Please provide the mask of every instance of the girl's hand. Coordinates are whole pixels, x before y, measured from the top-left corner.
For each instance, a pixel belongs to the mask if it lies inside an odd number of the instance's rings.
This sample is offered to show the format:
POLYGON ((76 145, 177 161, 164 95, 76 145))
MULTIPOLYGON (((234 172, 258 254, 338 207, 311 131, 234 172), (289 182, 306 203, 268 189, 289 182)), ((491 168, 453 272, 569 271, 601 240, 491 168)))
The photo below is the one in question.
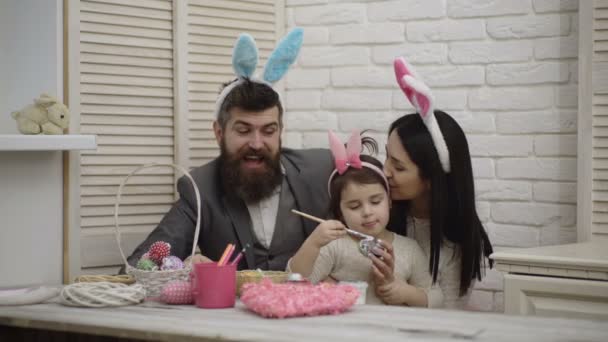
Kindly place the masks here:
POLYGON ((404 298, 405 296, 403 292, 404 286, 408 284, 403 281, 399 280, 394 281, 386 284, 380 285, 376 285, 375 292, 378 297, 386 304, 391 305, 401 305, 405 304, 404 298))
POLYGON ((326 245, 330 242, 345 236, 346 234, 345 226, 340 221, 332 220, 328 220, 319 224, 312 233, 309 237, 310 241, 317 247, 320 248, 326 245))
POLYGON ((394 252, 392 244, 388 242, 383 240, 381 242, 383 249, 382 248, 374 250, 369 256, 372 261, 372 269, 374 281, 377 286, 378 286, 390 283, 395 280, 394 275, 394 252))

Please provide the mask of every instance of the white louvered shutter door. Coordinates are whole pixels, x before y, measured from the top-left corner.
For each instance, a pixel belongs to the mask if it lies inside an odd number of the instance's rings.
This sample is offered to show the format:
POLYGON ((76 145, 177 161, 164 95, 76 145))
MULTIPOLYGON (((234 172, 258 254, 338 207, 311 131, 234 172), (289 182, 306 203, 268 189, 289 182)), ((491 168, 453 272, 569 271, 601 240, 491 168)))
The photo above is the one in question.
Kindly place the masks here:
MULTIPOLYGON (((212 130, 214 104, 221 84, 234 78, 231 63, 232 46, 240 32, 248 32, 255 38, 260 52, 260 63, 262 67, 284 28, 284 5, 283 0, 148 0, 84 0, 79 3, 80 31, 80 133, 96 134, 99 148, 96 152, 83 152, 81 158, 81 185, 80 212, 81 219, 80 262, 83 274, 114 272, 122 262, 114 238, 113 208, 117 187, 126 174, 141 164, 153 162, 175 162, 189 168, 197 167, 216 157, 219 152, 212 130)), ((180 176, 168 168, 145 170, 144 175, 131 178, 123 194, 120 210, 120 219, 124 252, 128 255, 160 221, 175 199, 174 180, 180 176)))
POLYGON ((190 112, 189 122, 190 150, 190 167, 195 167, 203 164, 218 156, 218 149, 212 130, 213 114, 216 99, 222 84, 235 78, 231 63, 232 48, 239 34, 245 31, 253 36, 258 46, 260 59, 259 66, 263 66, 283 29, 283 1, 265 0, 190 0, 188 8, 188 55, 189 71, 188 86, 189 94, 188 101, 190 112))
MULTIPOLYGON (((94 268, 120 265, 122 261, 115 242, 113 211, 117 187, 126 174, 141 164, 155 162, 171 164, 174 160, 173 22, 171 1, 141 0, 120 1, 116 0, 80 1, 80 71, 81 133, 97 135, 98 148, 96 152, 83 152, 81 160, 81 266, 85 273, 95 273, 94 268)), ((127 255, 155 227, 174 200, 174 174, 171 168, 145 170, 144 175, 131 178, 124 192, 120 212, 123 246, 127 255)))
POLYGON ((608 240, 608 0, 595 0, 593 14, 593 30, 592 75, 591 90, 592 88, 593 138, 593 219, 591 227, 591 239, 602 238, 608 240))

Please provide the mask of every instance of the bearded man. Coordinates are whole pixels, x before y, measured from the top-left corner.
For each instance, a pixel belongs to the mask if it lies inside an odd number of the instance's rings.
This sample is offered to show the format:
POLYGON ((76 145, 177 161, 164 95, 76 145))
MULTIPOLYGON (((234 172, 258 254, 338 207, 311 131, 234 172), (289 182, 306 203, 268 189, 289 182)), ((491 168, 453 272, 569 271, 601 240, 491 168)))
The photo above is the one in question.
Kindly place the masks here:
MULTIPOLYGON (((205 261, 218 261, 228 243, 234 243, 238 252, 249 243, 250 247, 238 265, 238 269, 284 270, 288 259, 292 257, 317 224, 292 214, 290 209, 296 209, 320 217, 326 217, 329 202, 326 184, 333 167, 332 160, 328 150, 322 149, 295 150, 281 147, 281 135, 283 128, 283 109, 278 94, 267 84, 245 79, 236 84, 225 85, 233 88, 228 91, 219 109, 213 128, 220 150, 220 156, 209 163, 192 170, 191 174, 198 186, 201 196, 201 224, 198 245, 203 255, 196 258, 205 261)), ((182 177, 178 182, 178 190, 180 197, 158 225, 127 260, 133 266, 155 241, 164 241, 171 244, 171 253, 183 259, 189 256, 192 248, 197 214, 194 190, 188 179, 182 177)))

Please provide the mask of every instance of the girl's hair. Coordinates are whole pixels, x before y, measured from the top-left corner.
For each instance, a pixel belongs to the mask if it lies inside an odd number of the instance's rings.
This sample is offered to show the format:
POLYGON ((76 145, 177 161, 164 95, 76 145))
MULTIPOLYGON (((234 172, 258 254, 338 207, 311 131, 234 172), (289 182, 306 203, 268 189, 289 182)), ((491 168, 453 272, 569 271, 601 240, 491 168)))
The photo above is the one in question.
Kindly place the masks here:
MULTIPOLYGON (((431 136, 419 115, 415 114, 405 115, 391 124, 389 134, 395 131, 409 156, 419 169, 421 178, 430 181, 431 235, 429 269, 435 283, 438 275, 441 242, 444 237, 460 246, 461 259, 460 296, 466 294, 474 278, 481 280, 482 269, 485 265, 485 257, 489 256, 493 250, 487 234, 482 225, 476 211, 474 185, 470 154, 466 137, 458 123, 449 115, 436 109, 434 113, 449 150, 451 172, 446 174, 443 170, 431 136)), ((406 214, 409 208, 409 201, 393 201, 388 229, 406 236, 407 230, 406 214)))
MULTIPOLYGON (((359 169, 350 167, 341 175, 337 174, 331 181, 329 188, 330 200, 330 212, 333 217, 341 220, 343 219, 340 206, 342 192, 348 183, 367 184, 381 184, 388 194, 389 189, 386 188, 386 184, 382 176, 370 168, 364 166, 359 169)), ((377 142, 372 137, 362 137, 362 147, 367 148, 370 153, 375 154, 378 152, 377 142)), ((382 163, 370 155, 361 154, 360 158, 362 162, 367 162, 378 167, 381 171, 383 167, 382 163)))

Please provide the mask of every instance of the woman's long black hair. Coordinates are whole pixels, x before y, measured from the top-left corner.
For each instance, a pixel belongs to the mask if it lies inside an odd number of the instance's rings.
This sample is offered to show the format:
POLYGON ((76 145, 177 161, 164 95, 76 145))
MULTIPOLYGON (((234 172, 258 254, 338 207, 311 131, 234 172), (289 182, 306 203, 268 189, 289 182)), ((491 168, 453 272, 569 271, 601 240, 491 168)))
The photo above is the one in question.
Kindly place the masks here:
MULTIPOLYGON (((466 137, 458 123, 451 116, 437 109, 434 113, 447 145, 449 152, 451 173, 444 173, 436 149, 429 132, 418 114, 405 115, 391 124, 389 134, 395 131, 409 156, 419 169, 421 178, 431 182, 430 206, 431 228, 429 267, 434 283, 437 279, 439 263, 440 255, 442 237, 459 245, 461 258, 460 295, 466 294, 474 278, 481 280, 485 260, 493 251, 489 238, 480 221, 476 211, 474 185, 470 154, 466 137)), ((388 229, 399 234, 407 235, 407 218, 410 201, 393 201, 388 229)))

